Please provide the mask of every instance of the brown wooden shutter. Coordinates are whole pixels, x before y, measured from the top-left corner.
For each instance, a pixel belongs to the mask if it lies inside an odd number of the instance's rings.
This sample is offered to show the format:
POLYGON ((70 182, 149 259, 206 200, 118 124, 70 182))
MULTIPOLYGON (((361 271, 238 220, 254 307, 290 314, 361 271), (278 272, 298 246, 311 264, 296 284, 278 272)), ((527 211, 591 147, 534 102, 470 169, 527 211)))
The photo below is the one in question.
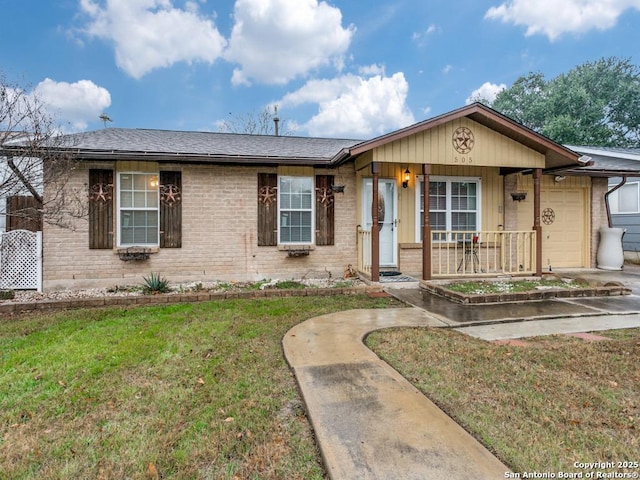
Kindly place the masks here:
POLYGON ((330 175, 316 175, 316 209, 315 213, 316 223, 316 245, 321 246, 334 245, 334 193, 331 187, 334 182, 334 176, 330 175))
POLYGON ((181 248, 182 214, 182 195, 181 172, 177 171, 160 171, 160 248, 181 248))
POLYGON ((278 244, 277 233, 277 174, 258 173, 258 246, 274 246, 278 244))
POLYGON ((113 248, 113 210, 114 174, 112 170, 92 169, 89 172, 89 249, 109 249, 113 248))
POLYGON ((5 227, 7 231, 22 229, 35 232, 42 230, 42 225, 41 204, 34 196, 12 196, 6 198, 6 223, 5 227))

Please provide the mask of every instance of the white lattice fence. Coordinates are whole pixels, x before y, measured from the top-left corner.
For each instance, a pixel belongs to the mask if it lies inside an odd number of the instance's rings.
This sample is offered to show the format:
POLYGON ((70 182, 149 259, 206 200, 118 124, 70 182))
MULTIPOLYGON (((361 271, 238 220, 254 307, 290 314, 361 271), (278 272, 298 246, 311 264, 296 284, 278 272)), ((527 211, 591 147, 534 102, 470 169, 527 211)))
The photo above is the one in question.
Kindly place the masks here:
POLYGON ((0 246, 0 288, 9 289, 35 289, 41 292, 42 280, 42 232, 33 232, 25 230, 14 230, 1 235, 0 246))

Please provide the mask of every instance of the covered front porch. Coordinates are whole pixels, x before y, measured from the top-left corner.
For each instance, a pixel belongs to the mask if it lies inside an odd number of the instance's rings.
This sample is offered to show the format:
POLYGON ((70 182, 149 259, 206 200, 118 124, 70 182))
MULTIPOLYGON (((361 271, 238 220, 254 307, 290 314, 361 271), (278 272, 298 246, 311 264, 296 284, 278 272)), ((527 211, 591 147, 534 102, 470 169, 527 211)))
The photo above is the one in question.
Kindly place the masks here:
POLYGON ((475 104, 357 146, 350 152, 355 159, 358 207, 357 246, 359 273, 378 282, 382 271, 399 269, 408 274, 418 274, 423 279, 511 275, 541 275, 555 264, 562 267, 564 252, 571 257, 572 266, 588 266, 589 246, 588 206, 590 185, 583 179, 560 177, 560 172, 585 164, 579 155, 527 129, 483 105, 475 104), (543 209, 544 196, 553 200, 553 205, 543 209), (575 198, 578 210, 564 208, 575 198), (573 222, 570 217, 579 217, 580 222, 573 222))

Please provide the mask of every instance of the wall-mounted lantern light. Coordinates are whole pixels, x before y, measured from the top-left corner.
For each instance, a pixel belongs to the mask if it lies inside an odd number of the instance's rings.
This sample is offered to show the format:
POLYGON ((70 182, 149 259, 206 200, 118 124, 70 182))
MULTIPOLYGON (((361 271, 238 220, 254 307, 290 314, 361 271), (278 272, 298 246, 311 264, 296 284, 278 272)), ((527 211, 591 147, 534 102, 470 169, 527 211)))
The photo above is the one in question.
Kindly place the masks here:
POLYGON ((410 178, 411 173, 407 166, 407 168, 404 173, 404 179, 402 183, 402 187, 407 189, 410 178))

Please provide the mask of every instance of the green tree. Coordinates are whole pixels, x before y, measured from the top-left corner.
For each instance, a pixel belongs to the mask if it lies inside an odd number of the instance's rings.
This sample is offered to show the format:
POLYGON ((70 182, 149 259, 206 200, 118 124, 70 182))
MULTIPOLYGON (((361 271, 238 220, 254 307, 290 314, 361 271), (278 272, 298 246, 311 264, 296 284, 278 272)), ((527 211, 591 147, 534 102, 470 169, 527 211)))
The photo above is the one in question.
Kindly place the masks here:
POLYGON ((531 73, 518 79, 511 87, 499 93, 491 106, 495 109, 534 130, 560 143, 566 144, 617 147, 640 147, 640 69, 628 60, 612 57, 583 64, 550 80, 546 80, 542 73, 531 73))

